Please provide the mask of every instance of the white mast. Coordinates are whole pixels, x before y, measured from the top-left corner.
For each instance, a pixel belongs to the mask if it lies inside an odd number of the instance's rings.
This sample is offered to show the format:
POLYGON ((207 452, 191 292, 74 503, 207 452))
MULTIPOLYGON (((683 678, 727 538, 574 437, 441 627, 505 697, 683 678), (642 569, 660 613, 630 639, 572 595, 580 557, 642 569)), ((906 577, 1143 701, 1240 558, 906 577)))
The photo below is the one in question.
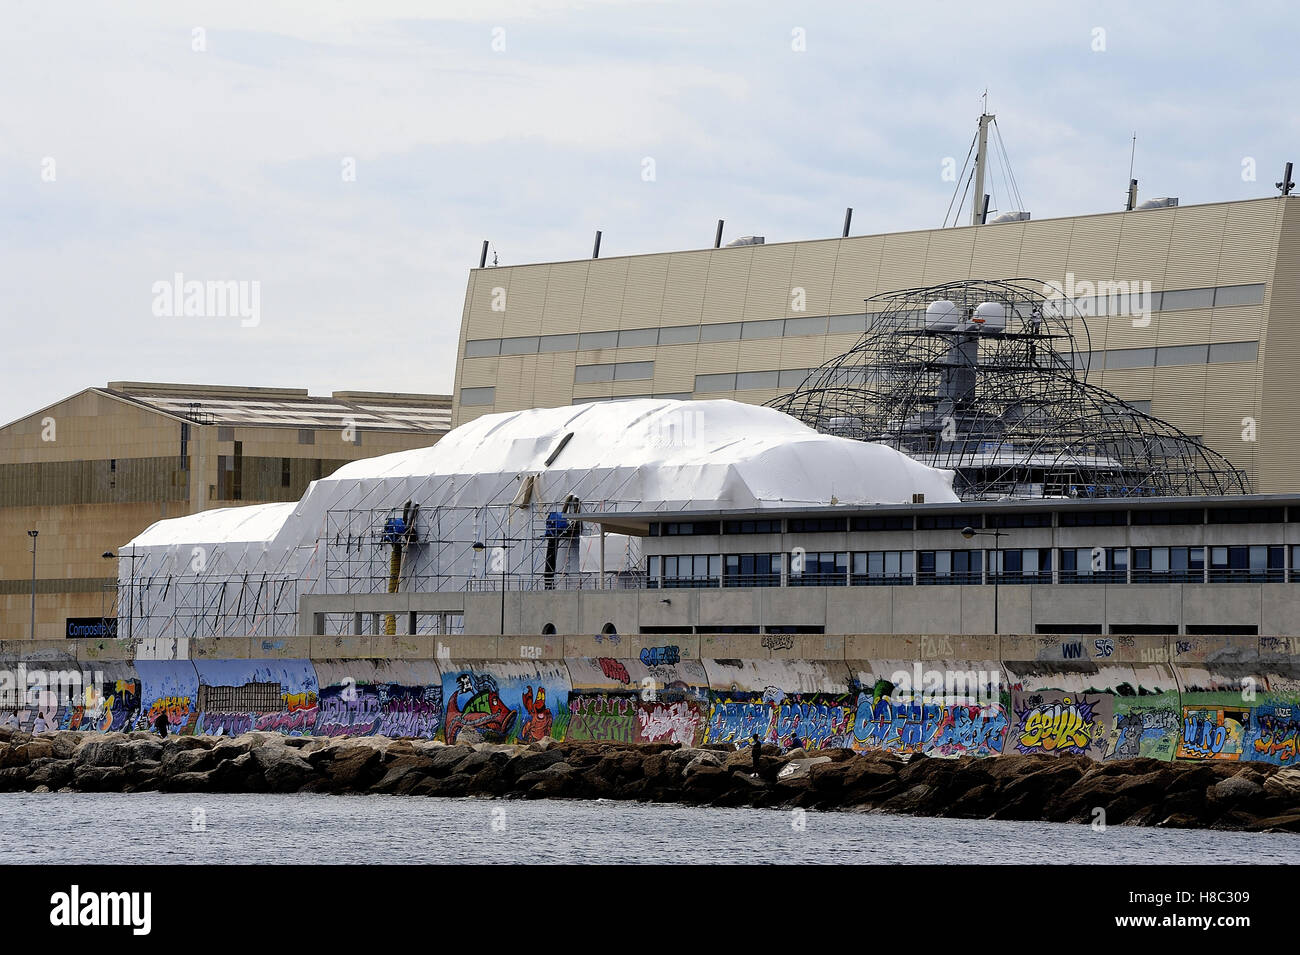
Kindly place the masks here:
MULTIPOLYGON (((994 115, 983 112, 979 120, 978 147, 975 163, 975 188, 972 207, 971 220, 971 225, 980 225, 983 211, 985 174, 987 165, 987 134, 989 121, 996 119, 994 115)), ((985 110, 987 102, 987 91, 985 97, 985 110)))

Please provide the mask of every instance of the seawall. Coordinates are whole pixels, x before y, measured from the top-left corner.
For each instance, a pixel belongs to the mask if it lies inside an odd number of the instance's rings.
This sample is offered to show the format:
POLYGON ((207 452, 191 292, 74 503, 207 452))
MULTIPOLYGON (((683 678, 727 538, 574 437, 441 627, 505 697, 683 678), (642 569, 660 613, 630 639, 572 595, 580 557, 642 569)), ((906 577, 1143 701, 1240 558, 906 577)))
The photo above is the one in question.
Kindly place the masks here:
POLYGON ((752 735, 783 749, 797 737, 810 754, 843 750, 863 754, 1006 757, 1042 754, 1105 762, 1144 758, 1169 763, 1248 762, 1290 767, 1300 760, 1300 639, 1291 637, 732 635, 601 635, 530 637, 336 636, 0 643, 0 669, 21 692, 0 713, 30 732, 38 723, 64 731, 102 733, 148 729, 163 714, 173 735, 211 737, 270 730, 293 738, 406 737, 444 742, 674 744, 690 747, 746 744, 752 735), (85 675, 85 684, 68 694, 69 674, 85 675))
POLYGON ((797 827, 803 810, 840 810, 954 817, 1087 823, 1096 828, 1119 824, 1300 833, 1300 769, 1244 762, 1168 763, 1150 759, 1093 760, 1080 755, 1007 755, 994 759, 965 756, 943 759, 838 748, 810 754, 802 750, 782 754, 775 746, 738 750, 719 744, 696 748, 670 743, 561 742, 549 737, 529 744, 450 744, 422 739, 290 737, 279 733, 251 732, 236 737, 176 736, 163 739, 144 733, 47 732, 37 736, 0 729, 0 790, 111 792, 159 791, 193 793, 200 808, 203 794, 226 792, 369 794, 409 796, 614 799, 790 809, 797 827))

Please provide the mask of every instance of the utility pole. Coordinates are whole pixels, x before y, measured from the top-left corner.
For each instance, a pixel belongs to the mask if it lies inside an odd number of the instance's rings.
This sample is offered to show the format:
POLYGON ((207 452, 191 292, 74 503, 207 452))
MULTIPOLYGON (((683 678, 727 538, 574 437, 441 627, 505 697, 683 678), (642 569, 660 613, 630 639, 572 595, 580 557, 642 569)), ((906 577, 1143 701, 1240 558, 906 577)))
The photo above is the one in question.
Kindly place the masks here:
POLYGON ((32 577, 30 623, 30 639, 35 640, 35 614, 36 592, 37 543, 38 531, 34 529, 27 532, 32 541, 32 577))

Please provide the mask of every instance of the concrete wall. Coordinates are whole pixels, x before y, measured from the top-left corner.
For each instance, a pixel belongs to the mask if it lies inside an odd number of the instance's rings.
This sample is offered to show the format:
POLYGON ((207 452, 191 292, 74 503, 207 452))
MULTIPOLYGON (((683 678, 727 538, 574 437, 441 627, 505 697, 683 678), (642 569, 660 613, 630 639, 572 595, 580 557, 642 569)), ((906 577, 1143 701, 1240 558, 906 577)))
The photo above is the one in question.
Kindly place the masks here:
POLYGON ((0 642, 0 691, 7 697, 1 716, 31 730, 39 719, 52 728, 103 731, 149 728, 164 714, 172 733, 230 735, 261 729, 296 735, 418 736, 456 742, 470 729, 490 740, 556 739, 746 744, 754 736, 787 746, 796 735, 809 748, 841 747, 937 755, 1074 752, 1101 760, 1139 756, 1168 760, 1228 759, 1296 765, 1300 757, 1300 639, 1292 637, 1068 637, 1012 635, 594 635, 583 636, 222 638, 213 641, 0 642))

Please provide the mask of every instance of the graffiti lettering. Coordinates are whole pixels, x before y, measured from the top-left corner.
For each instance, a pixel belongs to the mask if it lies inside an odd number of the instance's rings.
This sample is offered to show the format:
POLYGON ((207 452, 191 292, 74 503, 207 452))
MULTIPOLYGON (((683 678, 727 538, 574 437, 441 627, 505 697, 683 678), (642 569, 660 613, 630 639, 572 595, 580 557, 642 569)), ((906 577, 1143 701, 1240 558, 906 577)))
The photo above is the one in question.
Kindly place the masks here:
POLYGON ((642 648, 640 655, 640 661, 647 666, 669 666, 676 665, 679 661, 679 648, 675 646, 662 646, 664 647, 642 648))
POLYGON ((599 658, 598 662, 604 675, 607 679, 614 680, 624 685, 627 685, 632 681, 625 666, 622 662, 611 658, 599 658))

